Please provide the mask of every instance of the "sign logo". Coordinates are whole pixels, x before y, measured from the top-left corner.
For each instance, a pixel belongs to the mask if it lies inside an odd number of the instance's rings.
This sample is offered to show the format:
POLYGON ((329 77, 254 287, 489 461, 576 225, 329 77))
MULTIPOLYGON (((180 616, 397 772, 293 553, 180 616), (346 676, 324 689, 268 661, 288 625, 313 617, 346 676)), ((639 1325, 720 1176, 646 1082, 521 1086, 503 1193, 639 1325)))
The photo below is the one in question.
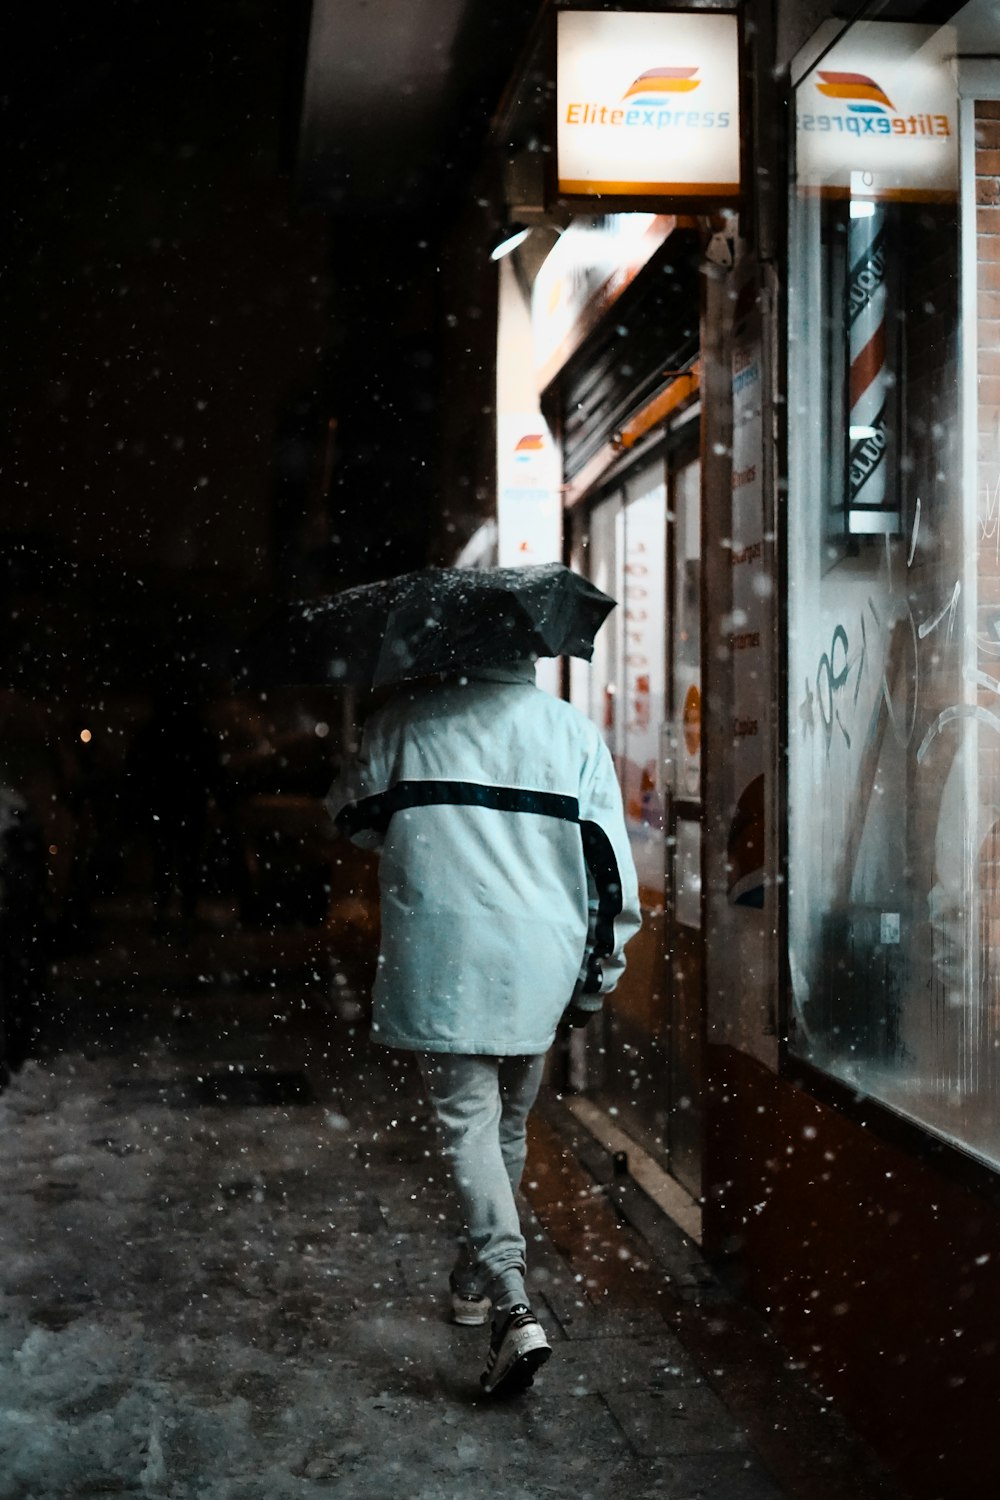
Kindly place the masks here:
POLYGON ((519 462, 526 462, 532 454, 536 454, 544 451, 545 445, 543 434, 537 433, 531 433, 523 436, 519 439, 515 447, 515 459, 519 462))
POLYGON ((829 113, 806 114, 799 116, 799 128, 804 131, 864 136, 947 137, 952 134, 948 115, 919 110, 907 115, 897 113, 895 106, 877 82, 861 72, 818 71, 814 80, 817 91, 845 109, 831 108, 829 113))
POLYGON ((826 71, 819 71, 817 86, 820 93, 832 98, 845 101, 849 110, 861 114, 882 114, 894 110, 894 106, 875 80, 862 73, 826 71))
POLYGON ((661 67, 648 70, 639 75, 625 92, 622 99, 637 105, 655 105, 662 102, 664 95, 675 93, 688 93, 697 88, 702 80, 695 77, 698 71, 697 67, 691 68, 661 67))
POLYGON ((595 101, 572 100, 566 104, 563 119, 565 126, 604 126, 660 130, 670 127, 729 129, 732 111, 725 109, 692 109, 683 97, 701 85, 702 80, 695 77, 698 68, 658 68, 639 75, 621 97, 620 103, 610 105, 595 101))
POLYGON ((840 21, 824 22, 792 65, 796 83, 798 144, 795 167, 800 189, 827 197, 867 200, 868 212, 875 201, 951 201, 958 188, 957 96, 953 60, 955 37, 950 27, 881 21, 855 26, 842 34, 840 21), (818 48, 825 48, 816 67, 808 61, 818 48))

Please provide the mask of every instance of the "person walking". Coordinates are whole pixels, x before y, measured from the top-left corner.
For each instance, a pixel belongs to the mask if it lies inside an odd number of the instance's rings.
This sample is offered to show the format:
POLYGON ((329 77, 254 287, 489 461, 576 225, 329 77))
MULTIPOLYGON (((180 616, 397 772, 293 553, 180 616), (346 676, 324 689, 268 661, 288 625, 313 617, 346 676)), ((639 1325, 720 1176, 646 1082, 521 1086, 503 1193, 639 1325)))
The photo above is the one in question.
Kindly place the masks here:
POLYGON ((481 1386, 495 1397, 524 1390, 552 1351, 525 1292, 526 1248, 515 1201, 526 1157, 526 1124, 559 1023, 587 1024, 624 972, 624 945, 639 927, 637 883, 612 759, 597 728, 575 708, 536 687, 533 659, 398 689, 365 723, 359 755, 332 786, 326 805, 339 830, 363 848, 380 851, 381 947, 373 997, 372 1040, 414 1053, 441 1132, 464 1222, 465 1239, 450 1275, 453 1320, 471 1326, 493 1323, 481 1386))

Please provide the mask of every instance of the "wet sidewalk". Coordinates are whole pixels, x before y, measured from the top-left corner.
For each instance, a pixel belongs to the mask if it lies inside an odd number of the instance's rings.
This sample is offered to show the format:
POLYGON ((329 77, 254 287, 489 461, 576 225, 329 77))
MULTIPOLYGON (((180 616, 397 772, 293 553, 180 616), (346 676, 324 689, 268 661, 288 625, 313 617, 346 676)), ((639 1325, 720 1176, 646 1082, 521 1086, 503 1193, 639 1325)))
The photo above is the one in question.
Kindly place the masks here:
POLYGON ((660 1224, 655 1249, 621 1220, 557 1100, 549 1099, 534 1126, 529 1170, 530 1289, 555 1351, 530 1393, 503 1404, 484 1399, 478 1385, 487 1336, 448 1323, 444 1279, 452 1254, 448 1189, 409 1059, 368 1047, 349 1003, 336 1009, 323 989, 204 989, 197 993, 102 994, 101 1009, 62 995, 74 1015, 61 1049, 27 1067, 0 1099, 0 1495, 5 1500, 111 1495, 179 1500, 392 1500, 662 1497, 666 1500, 841 1500, 894 1495, 857 1444, 710 1275, 689 1240, 660 1224))

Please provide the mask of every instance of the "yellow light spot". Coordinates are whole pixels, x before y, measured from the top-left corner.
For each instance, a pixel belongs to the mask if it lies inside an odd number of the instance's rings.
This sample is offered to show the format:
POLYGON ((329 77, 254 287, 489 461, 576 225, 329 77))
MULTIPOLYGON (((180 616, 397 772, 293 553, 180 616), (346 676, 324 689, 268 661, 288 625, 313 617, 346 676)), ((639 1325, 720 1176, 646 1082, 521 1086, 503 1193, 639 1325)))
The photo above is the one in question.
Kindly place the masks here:
POLYGON ((83 729, 80 733, 80 740, 84 743, 89 743, 92 738, 92 732, 88 729, 83 729))

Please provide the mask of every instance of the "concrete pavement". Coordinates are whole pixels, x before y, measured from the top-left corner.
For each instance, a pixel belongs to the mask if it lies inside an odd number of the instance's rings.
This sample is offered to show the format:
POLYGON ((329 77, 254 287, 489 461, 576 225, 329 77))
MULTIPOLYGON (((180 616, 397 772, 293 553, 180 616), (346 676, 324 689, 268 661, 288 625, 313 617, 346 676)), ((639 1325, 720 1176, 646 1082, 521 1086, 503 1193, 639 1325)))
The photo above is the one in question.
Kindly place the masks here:
POLYGON ((555 1349, 531 1393, 504 1404, 484 1399, 478 1385, 487 1335, 448 1323, 444 1279, 451 1257, 450 1198, 410 1060, 368 1046, 350 1002, 333 1004, 327 979, 281 988, 103 986, 98 1010, 82 976, 64 976, 61 998, 69 1020, 58 1049, 28 1067, 0 1099, 0 1495, 5 1500, 113 1495, 181 1500, 391 1500, 661 1497, 665 1500, 842 1500, 895 1495, 863 1451, 711 1275, 688 1240, 663 1230, 656 1251, 616 1214, 586 1147, 551 1098, 535 1122, 528 1172, 532 1296, 555 1349))

